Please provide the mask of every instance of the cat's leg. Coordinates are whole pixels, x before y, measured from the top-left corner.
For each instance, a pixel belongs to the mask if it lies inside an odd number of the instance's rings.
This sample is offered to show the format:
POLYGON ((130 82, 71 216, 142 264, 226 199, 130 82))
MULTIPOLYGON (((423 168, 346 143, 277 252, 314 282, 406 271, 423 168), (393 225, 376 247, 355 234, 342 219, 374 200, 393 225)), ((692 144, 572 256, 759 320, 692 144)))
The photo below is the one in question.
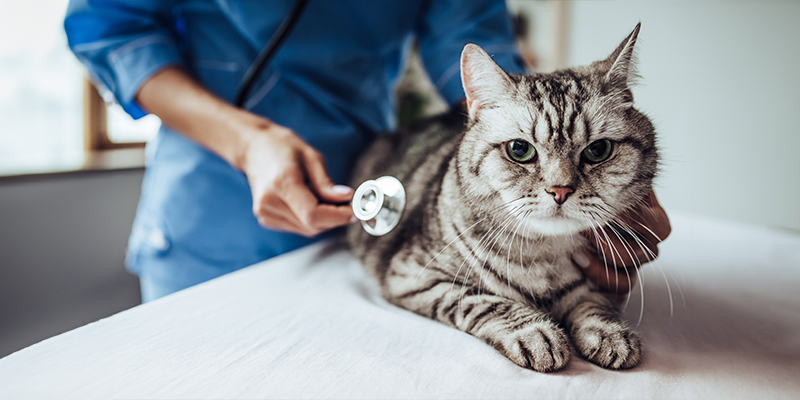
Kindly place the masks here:
MULTIPOLYGON (((397 305, 451 326, 477 337, 496 348, 499 352, 520 366, 542 372, 557 371, 566 365, 570 356, 568 339, 562 328, 547 314, 532 308, 522 303, 481 291, 472 287, 459 285, 450 279, 422 283, 414 289, 392 293, 389 299, 397 305)), ((403 285, 393 285, 397 288, 403 285)))
POLYGON ((642 357, 641 342, 637 334, 622 319, 611 301, 601 294, 593 292, 589 292, 572 301, 562 319, 577 350, 584 358, 602 367, 612 369, 626 369, 634 367, 640 363, 642 357))

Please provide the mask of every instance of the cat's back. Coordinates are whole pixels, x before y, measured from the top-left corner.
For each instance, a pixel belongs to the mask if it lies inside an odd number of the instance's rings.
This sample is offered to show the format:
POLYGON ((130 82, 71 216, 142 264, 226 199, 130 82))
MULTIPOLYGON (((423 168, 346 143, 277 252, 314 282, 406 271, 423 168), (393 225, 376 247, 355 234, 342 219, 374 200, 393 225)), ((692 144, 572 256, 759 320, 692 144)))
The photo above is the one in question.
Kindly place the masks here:
POLYGON ((367 180, 386 175, 394 176, 406 184, 405 179, 419 168, 428 156, 445 146, 448 141, 461 136, 467 121, 466 116, 459 110, 455 110, 442 114, 419 121, 404 129, 377 137, 374 142, 370 144, 357 161, 350 184, 355 187, 367 180))
POLYGON ((395 253, 405 240, 415 236, 421 228, 420 220, 430 199, 439 192, 442 177, 455 154, 468 118, 461 112, 455 110, 416 123, 405 129, 378 137, 367 149, 357 161, 351 184, 355 187, 367 180, 387 175, 397 178, 404 186, 406 194, 406 206, 402 217, 398 225, 392 232, 380 237, 374 237, 365 232, 360 224, 353 224, 348 228, 347 241, 354 255, 370 268, 380 261, 385 261, 395 253))

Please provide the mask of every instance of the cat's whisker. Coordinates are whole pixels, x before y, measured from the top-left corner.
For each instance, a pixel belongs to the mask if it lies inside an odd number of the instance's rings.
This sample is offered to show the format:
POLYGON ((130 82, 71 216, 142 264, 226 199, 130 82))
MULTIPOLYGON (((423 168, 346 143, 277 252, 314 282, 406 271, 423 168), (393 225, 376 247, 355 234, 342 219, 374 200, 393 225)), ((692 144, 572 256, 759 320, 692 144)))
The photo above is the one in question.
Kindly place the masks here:
MULTIPOLYGON (((633 288, 630 284, 630 277, 629 272, 626 267, 625 270, 629 285, 629 290, 626 296, 626 300, 624 305, 623 310, 626 310, 632 296, 633 288)), ((644 284, 642 276, 637 271, 636 278, 640 288, 640 292, 644 292, 644 284)), ((644 302, 644 298, 642 295, 641 301, 642 307, 644 302)), ((642 316, 643 308, 640 309, 640 317, 642 316)), ((639 321, 641 321, 641 317, 639 321)), ((638 322, 637 325, 638 327, 638 322)))
POLYGON ((604 267, 606 274, 606 280, 609 281, 610 277, 608 261, 605 254, 606 253, 603 248, 602 240, 597 232, 597 229, 600 229, 599 224, 596 229, 593 223, 592 232, 596 240, 596 244, 600 247, 597 253, 602 256, 604 267))
MULTIPOLYGON (((477 261, 477 255, 474 255, 474 251, 479 249, 484 244, 482 244, 497 228, 496 226, 492 226, 489 231, 484 234, 479 240, 477 244, 473 250, 466 256, 455 273, 451 287, 447 295, 450 296, 454 287, 456 280, 457 280, 461 270, 470 258, 474 256, 477 261)), ((460 311, 461 309, 464 292, 466 291, 466 285, 463 285, 459 293, 458 307, 460 311)), ((468 284, 468 278, 471 273, 472 267, 472 263, 470 263, 465 272, 464 277, 464 282, 468 284)))
MULTIPOLYGON (((611 241, 611 239, 605 231, 606 230, 600 229, 608 242, 609 247, 613 250, 611 254, 612 261, 616 265, 614 257, 614 252, 619 256, 621 263, 622 259, 622 255, 613 244, 611 241)), ((605 211, 608 215, 607 219, 611 221, 615 221, 613 214, 599 206, 601 210, 605 211)), ((615 231, 614 233, 617 233, 617 238, 618 236, 620 241, 624 247, 626 241, 619 236, 618 232, 615 231)), ((607 224, 605 225, 612 229, 611 225, 607 224)))
POLYGON ((657 218, 657 216, 649 201, 648 196, 645 196, 636 203, 636 205, 642 206, 640 207, 631 206, 630 210, 631 209, 635 209, 637 208, 641 210, 644 210, 650 213, 653 218, 657 218))
MULTIPOLYGON (((492 268, 491 264, 494 264, 494 260, 497 258, 497 254, 492 254, 494 247, 498 242, 500 238, 509 226, 516 220, 514 214, 517 211, 523 207, 521 205, 510 212, 508 216, 504 222, 502 230, 496 237, 488 251, 487 255, 492 255, 491 263, 487 268, 492 268)), ((483 282, 483 277, 482 273, 481 273, 479 282, 483 282)), ((509 284, 510 287, 510 281, 509 284)))
MULTIPOLYGON (((483 246, 483 242, 489 239, 494 231, 498 228, 496 225, 492 224, 491 228, 485 233, 481 237, 478 241, 473 250, 467 255, 457 271, 454 278, 454 283, 456 278, 457 279, 461 269, 466 262, 473 256, 477 259, 477 255, 474 254, 474 250, 478 250, 483 246)), ((465 275, 465 282, 468 276, 468 271, 465 275)))
POLYGON ((635 222, 650 233, 653 237, 657 239, 658 242, 661 242, 666 238, 662 238, 653 232, 650 228, 638 221, 635 221, 635 222))
MULTIPOLYGON (((508 288, 511 289, 510 279, 511 275, 510 268, 510 261, 511 253, 514 247, 514 241, 517 237, 517 232, 521 225, 525 224, 525 219, 529 212, 530 211, 526 211, 522 214, 521 218, 517 218, 514 230, 510 237, 511 242, 511 246, 506 248, 507 257, 506 264, 507 273, 506 273, 508 288)), ((521 245, 519 249, 520 257, 520 266, 522 266, 522 250, 521 245)))
MULTIPOLYGON (((641 246, 645 248, 643 249, 648 252, 653 264, 658 267, 661 272, 667 286, 670 299, 670 316, 673 317, 673 312, 672 297, 669 282, 666 275, 670 271, 666 271, 661 264, 656 254, 647 247, 637 235, 633 235, 641 246)), ((685 310, 686 308, 685 297, 684 297, 681 286, 677 279, 670 274, 680 295, 685 310)), ((635 222, 644 228, 655 238, 659 241, 663 241, 663 239, 658 236, 646 226, 635 220, 635 222)), ((631 232, 634 229, 625 224, 631 232)))
MULTIPOLYGON (((528 210, 524 215, 522 219, 523 223, 523 229, 522 234, 520 237, 520 242, 519 253, 520 261, 519 263, 524 269, 525 265, 523 259, 523 249, 524 249, 529 251, 527 234, 529 227, 529 223, 527 219, 533 211, 528 210)), ((530 269, 526 268, 525 269, 527 275, 530 271, 530 269)))
POLYGON ((414 282, 416 282, 425 270, 437 257, 454 243, 458 239, 463 235, 468 232, 473 228, 486 219, 486 216, 464 230, 459 234, 452 240, 433 257, 425 265, 420 271, 416 278, 415 278, 414 282))
MULTIPOLYGON (((627 230, 630 235, 634 238, 642 250, 647 253, 652 260, 654 265, 659 269, 665 281, 668 290, 668 294, 670 305, 670 317, 673 318, 674 312, 674 302, 668 277, 666 276, 666 272, 653 251, 649 249, 633 230, 633 229, 622 221, 615 220, 614 222, 622 228, 627 230)), ((681 296, 685 309, 685 298, 683 297, 683 293, 678 282, 673 278, 681 296)))
MULTIPOLYGON (((639 317, 637 322, 637 326, 640 325, 643 318, 644 302, 643 287, 641 288, 642 296, 639 317)), ((605 233, 605 230, 602 230, 608 242, 609 247, 620 257, 620 261, 622 261, 621 255, 615 247, 607 233, 605 233)), ((627 247, 626 241, 619 237, 620 240, 623 245, 623 247, 627 247)), ((641 286, 643 283, 640 274, 636 274, 639 280, 641 286)), ((615 256, 612 252, 612 258, 615 256)), ((670 296, 670 304, 671 302, 671 294, 670 296)), ((610 228, 610 225, 605 225, 610 228)), ((627 269, 626 272, 627 275, 627 269)))
MULTIPOLYGON (((420 275, 429 264, 445 250, 450 246, 460 237, 476 226, 480 223, 486 220, 489 217, 484 217, 463 231, 459 234, 451 241, 428 262, 425 266, 420 273, 420 275)), ((520 198, 510 201, 501 205, 495 208, 498 209, 507 206, 516 201, 524 199, 521 196, 520 198)), ((415 280, 419 278, 419 274, 415 280)))
MULTIPOLYGON (((610 224, 607 224, 608 227, 621 242, 626 252, 637 269, 642 265, 641 261, 635 251, 631 252, 633 250, 632 245, 628 244, 626 240, 624 240, 621 234, 610 224)), ((627 268, 625 268, 626 275, 628 276, 628 284, 630 287, 630 276, 628 275, 627 268)), ((619 285, 619 282, 616 282, 617 286, 619 285)))
MULTIPOLYGON (((531 225, 528 223, 526 223, 526 233, 525 237, 526 245, 526 249, 530 249, 530 245, 529 242, 530 238, 527 234, 527 228, 531 225)), ((526 273, 526 277, 530 277, 531 272, 533 268, 529 267, 525 269, 526 273)), ((537 233, 537 236, 534 240, 539 241, 545 236, 541 233, 537 233)), ((533 296, 533 292, 529 287, 528 291, 531 296, 533 296)), ((532 260, 533 266, 538 265, 536 264, 535 264, 534 260, 532 260)))
MULTIPOLYGON (((637 324, 639 326, 643 317, 644 303, 644 285, 643 278, 641 274, 637 274, 637 280, 640 286, 641 303, 640 308, 639 318, 637 324)), ((597 214, 600 218, 605 220, 609 220, 619 225, 619 221, 617 221, 616 217, 600 205, 595 204, 594 207, 603 212, 604 214, 597 214)), ((630 290, 626 298, 625 308, 627 308, 631 295, 630 290)), ((633 237, 638 239, 637 235, 632 235, 633 237)), ((624 244, 626 242, 620 238, 620 239, 624 244)), ((628 274, 627 268, 625 273, 628 274)), ((629 230, 628 233, 632 233, 629 230)), ((624 228, 621 224, 620 226, 624 228)))
MULTIPOLYGON (((633 249, 631 244, 629 244, 623 239, 621 234, 610 224, 613 223, 618 223, 613 218, 607 226, 613 231, 625 248, 633 263, 635 268, 638 270, 642 265, 641 261, 636 253, 633 249)), ((632 288, 630 276, 627 266, 622 265, 625 272, 629 289, 626 297, 626 301, 624 309, 626 309, 630 299, 632 288)), ((644 303, 644 297, 642 297, 640 308, 639 318, 636 325, 639 326, 643 317, 644 303)), ((637 273, 637 280, 640 285, 640 290, 643 294, 643 280, 640 274, 637 273)), ((628 232, 626 233, 630 234, 632 233, 628 232)))
MULTIPOLYGON (((651 260, 655 260, 654 264, 659 270, 664 278, 668 291, 668 295, 670 307, 670 318, 673 318, 674 312, 674 302, 669 281, 663 268, 658 261, 654 252, 647 247, 645 243, 640 239, 638 234, 626 223, 616 218, 611 221, 624 230, 633 238, 643 252, 647 254, 651 260)), ((642 303, 640 313, 640 323, 642 317, 644 305, 644 297, 642 292, 642 303)), ((643 292, 643 277, 639 273, 638 277, 643 292)), ((683 300, 682 290, 679 288, 682 298, 683 300)), ((678 285, 677 280, 675 285, 678 285)), ((685 299, 683 301, 685 305, 685 299)))
MULTIPOLYGON (((610 280, 610 271, 607 259, 605 255, 605 250, 603 250, 602 240, 595 230, 603 230, 597 222, 597 228, 595 228, 593 223, 592 231, 596 239, 597 244, 601 247, 598 252, 602 257, 604 263, 604 267, 606 274, 606 281, 609 282, 610 280)), ((626 309, 630 299, 630 290, 626 298, 625 307, 626 309)), ((640 315, 639 324, 641 321, 641 309, 640 311, 640 315)), ((642 305, 645 299, 642 296, 642 305)), ((628 273, 627 268, 626 270, 626 276, 628 273)), ((641 286, 642 284, 641 280, 639 280, 641 286)), ((643 295, 643 287, 641 290, 643 295)), ((637 274, 637 278, 641 279, 640 278, 637 274)), ((610 247, 610 240, 609 242, 609 249, 610 247)), ((639 325, 637 322, 637 326, 639 325)), ((613 252, 612 255, 613 258, 613 252)))
MULTIPOLYGON (((639 284, 640 288, 641 300, 639 316, 637 323, 639 327, 643 318, 644 304, 644 283, 641 274, 637 274, 637 280, 639 284)), ((617 251, 618 255, 619 253, 616 249, 612 244, 609 237, 604 233, 608 241, 609 249, 613 248, 613 251, 617 251)), ((631 295, 631 291, 629 291, 626 297, 626 301, 624 309, 626 308, 630 300, 631 295)), ((628 278, 629 287, 630 285, 630 278, 628 270, 623 265, 626 275, 628 278)), ((608 275, 608 264, 605 265, 607 276, 607 280, 609 280, 608 275)), ((620 239, 624 247, 626 242, 620 236, 620 239)), ((614 220, 614 216, 608 216, 606 219, 614 220)), ((604 262, 606 262, 604 252, 600 252, 603 254, 604 262)), ((602 211, 607 212, 605 209, 599 208, 602 211)), ((598 241, 601 242, 601 241, 598 236, 598 241)), ((612 251, 612 257, 614 256, 612 251)), ((619 236, 617 232, 618 238, 619 236)))
MULTIPOLYGON (((591 219, 587 218, 586 219, 589 223, 593 231, 593 233, 599 240, 599 238, 594 230, 594 223, 591 219)), ((623 307, 623 310, 626 309, 630 299, 630 290, 626 296, 626 301, 623 307)), ((606 278, 608 282, 610 280, 609 273, 609 269, 607 263, 605 266, 606 278)), ((626 268, 625 271, 628 281, 629 287, 630 285, 630 276, 626 268)), ((617 278, 618 280, 618 275, 617 278)))
MULTIPOLYGON (((416 282, 425 270, 436 258, 456 241, 456 240, 476 226, 487 219, 486 216, 475 223, 471 226, 460 233, 441 250, 432 258, 428 262, 420 271, 415 278, 414 282, 416 282)), ((448 296, 450 296, 460 271, 460 270, 467 258, 465 258, 464 262, 460 265, 454 277, 448 296)), ((501 208, 509 205, 514 202, 522 199, 522 196, 520 198, 510 201, 496 208, 501 208)))
MULTIPOLYGON (((673 318, 674 314, 674 302, 670 284, 667 275, 669 272, 664 269, 663 266, 655 253, 648 248, 639 238, 633 235, 643 248, 649 255, 652 260, 652 264, 659 269, 663 277, 668 290, 668 296, 670 304, 670 317, 673 318)), ((685 297, 679 282, 670 274, 680 295, 684 309, 688 309, 686 307, 685 297)))
MULTIPOLYGON (((589 223, 592 229, 593 233, 598 240, 600 239, 595 230, 594 225, 594 221, 588 218, 585 218, 589 223)), ((627 269, 628 268, 624 268, 626 274, 628 286, 631 287, 630 275, 627 269)), ((606 271, 606 280, 609 282, 610 278, 608 266, 607 264, 605 265, 606 271)), ((623 308, 626 308, 628 303, 630 299, 630 290, 626 297, 626 302, 623 308)), ((615 279, 617 280, 616 284, 619 285, 618 278, 618 274, 615 274, 615 279)), ((631 255, 630 251, 626 248, 629 255, 631 255)), ((619 234, 616 235, 619 237, 619 234)), ((598 227, 599 230, 599 224, 598 227)), ((633 256, 630 257, 633 258, 633 256)))
MULTIPOLYGON (((512 215, 508 214, 500 225, 493 224, 492 228, 486 233, 482 237, 475 248, 478 251, 486 245, 498 231, 507 221, 511 220, 512 215)), ((471 256, 477 261, 479 256, 473 252, 468 255, 462 263, 455 275, 453 282, 451 286, 451 292, 456 280, 463 265, 471 256)), ((465 273, 464 281, 468 282, 470 276, 475 268, 476 268, 474 263, 471 262, 465 273)), ((465 286, 460 292, 459 299, 459 307, 461 306, 461 302, 463 299, 463 295, 466 288, 465 286)), ((497 208, 500 208, 509 206, 514 202, 523 198, 519 198, 508 202, 497 208)), ((478 290, 481 291, 480 282, 479 282, 478 290)), ((516 208, 522 206, 514 206, 516 208)))
MULTIPOLYGON (((487 237, 487 239, 479 248, 484 248, 486 252, 486 257, 490 256, 493 248, 499 238, 503 233, 508 225, 513 221, 513 216, 510 212, 493 230, 493 233, 487 237), (491 241, 491 247, 487 248, 487 247, 491 241)), ((482 262, 478 262, 477 254, 474 256, 476 263, 470 263, 470 267, 465 278, 468 279, 469 275, 471 275, 474 270, 479 269, 478 284, 478 293, 481 293, 484 280, 483 279, 483 273, 485 270, 485 266, 488 261, 487 259, 482 262)))

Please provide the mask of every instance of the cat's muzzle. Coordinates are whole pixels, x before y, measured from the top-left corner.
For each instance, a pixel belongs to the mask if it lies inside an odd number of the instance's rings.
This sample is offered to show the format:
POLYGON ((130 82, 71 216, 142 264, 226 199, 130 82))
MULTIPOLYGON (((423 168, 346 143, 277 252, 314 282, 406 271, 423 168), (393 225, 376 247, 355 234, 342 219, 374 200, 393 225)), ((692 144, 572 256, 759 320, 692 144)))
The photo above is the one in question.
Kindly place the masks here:
POLYGON ((352 203, 352 208, 355 216, 360 220, 363 227, 370 235, 381 236, 390 232, 398 223, 402 216, 406 200, 405 191, 401 182, 392 176, 384 176, 377 179, 364 182, 356 189, 352 203))

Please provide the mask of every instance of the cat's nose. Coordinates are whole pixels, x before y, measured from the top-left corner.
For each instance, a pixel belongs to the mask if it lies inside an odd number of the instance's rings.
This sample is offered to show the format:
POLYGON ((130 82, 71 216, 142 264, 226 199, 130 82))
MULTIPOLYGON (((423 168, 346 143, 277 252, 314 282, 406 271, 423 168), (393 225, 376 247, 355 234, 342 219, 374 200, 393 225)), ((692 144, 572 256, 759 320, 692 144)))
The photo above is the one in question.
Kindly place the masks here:
POLYGON ((563 186, 555 186, 549 189, 546 189, 547 192, 552 195, 557 204, 563 204, 567 199, 570 194, 575 191, 572 188, 563 186))

